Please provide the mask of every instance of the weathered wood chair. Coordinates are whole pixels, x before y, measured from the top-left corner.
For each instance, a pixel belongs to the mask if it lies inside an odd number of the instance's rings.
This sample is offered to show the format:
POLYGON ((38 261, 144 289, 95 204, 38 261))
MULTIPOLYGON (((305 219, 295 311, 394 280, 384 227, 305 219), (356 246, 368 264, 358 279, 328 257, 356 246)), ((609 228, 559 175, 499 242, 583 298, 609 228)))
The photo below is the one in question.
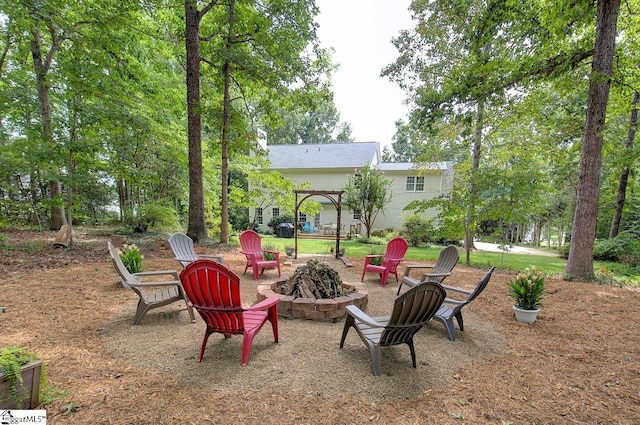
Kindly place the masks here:
POLYGON ((445 297, 445 291, 439 283, 427 282, 410 289, 396 298, 392 312, 389 317, 378 317, 372 318, 355 306, 351 305, 346 307, 347 314, 340 343, 342 349, 349 329, 354 328, 362 340, 370 349, 373 366, 373 374, 379 377, 381 358, 380 347, 402 344, 407 344, 410 349, 413 367, 417 368, 415 351, 412 337, 431 319, 442 304, 445 297))
POLYGON ((209 336, 213 333, 222 333, 227 339, 233 335, 243 335, 241 365, 245 367, 248 363, 252 342, 254 337, 267 321, 271 322, 275 342, 278 343, 277 305, 279 297, 270 297, 246 309, 242 308, 240 293, 240 278, 234 273, 218 262, 206 259, 190 262, 180 274, 180 278, 186 294, 190 301, 189 305, 196 309, 206 324, 206 330, 197 362, 201 362, 209 336))
POLYGON ((149 310, 180 301, 184 301, 192 322, 195 322, 194 314, 182 289, 177 271, 171 270, 165 270, 142 272, 133 274, 128 271, 124 265, 117 250, 109 240, 108 245, 109 254, 114 267, 121 279, 121 283, 125 288, 133 290, 139 297, 136 313, 133 321, 133 325, 139 325, 143 317, 149 310), (143 278, 154 276, 169 276, 174 279, 161 281, 152 281, 142 282, 143 278))
POLYGON ((196 260, 205 258, 210 259, 223 263, 223 257, 219 255, 212 255, 196 254, 193 241, 188 235, 177 232, 172 234, 171 234, 168 240, 169 245, 174 254, 176 260, 184 267, 191 262, 196 260))
POLYGON ((246 259, 246 263, 244 273, 245 275, 248 268, 252 267, 254 280, 259 280, 259 274, 263 273, 266 268, 277 268, 279 278, 281 274, 279 255, 279 251, 263 250, 261 244, 261 238, 259 234, 252 230, 245 230, 239 237, 241 248, 241 253, 245 255, 246 259), (273 255, 273 259, 265 259, 265 253, 273 255))
POLYGON ((361 278, 362 282, 366 272, 375 272, 380 274, 381 278, 381 285, 385 287, 389 274, 393 274, 398 282, 397 268, 400 262, 404 260, 404 256, 408 248, 408 243, 403 237, 397 237, 390 240, 387 245, 384 255, 368 255, 366 256, 361 278), (375 265, 371 263, 374 258, 382 258, 382 265, 375 265))
POLYGON ((404 274, 400 282, 397 293, 399 295, 403 284, 410 288, 415 286, 424 281, 431 281, 441 283, 446 277, 451 275, 452 271, 459 259, 458 249, 455 246, 451 245, 443 249, 440 253, 435 265, 431 266, 427 265, 420 265, 410 264, 406 266, 404 274), (421 278, 416 278, 411 276, 411 270, 432 269, 428 273, 423 273, 421 278))
POLYGON ((442 323, 446 328, 450 340, 455 342, 455 331, 453 317, 457 321, 460 331, 464 331, 463 319, 461 311, 463 307, 471 302, 485 289, 488 284, 495 267, 491 267, 482 279, 478 283, 474 289, 470 291, 463 288, 442 284, 442 286, 447 292, 447 294, 456 293, 462 294, 467 297, 460 300, 448 297, 444 301, 443 305, 439 309, 434 316, 434 319, 442 323))

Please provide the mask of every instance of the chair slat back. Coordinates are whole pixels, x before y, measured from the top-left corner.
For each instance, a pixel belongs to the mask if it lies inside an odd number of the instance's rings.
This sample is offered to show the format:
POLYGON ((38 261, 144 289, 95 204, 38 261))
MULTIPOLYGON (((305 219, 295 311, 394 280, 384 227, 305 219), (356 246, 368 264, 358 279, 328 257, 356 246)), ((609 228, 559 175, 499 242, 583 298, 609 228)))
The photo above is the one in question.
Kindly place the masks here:
POLYGON ((495 267, 491 267, 485 275, 476 286, 472 293, 469 295, 465 301, 465 304, 467 304, 474 300, 481 292, 485 289, 489 282, 495 267))
POLYGON ((234 273, 223 265, 212 260, 204 259, 191 262, 180 272, 180 277, 185 293, 193 306, 209 326, 218 332, 241 333, 244 329, 240 291, 240 278, 234 273))
POLYGON ((404 256, 408 248, 408 243, 403 237, 397 237, 390 240, 387 245, 385 253, 383 259, 383 265, 395 266, 399 263, 398 259, 402 259, 404 256))
POLYGON ((445 291, 440 284, 433 282, 424 282, 412 288, 396 298, 390 320, 381 337, 380 345, 393 345, 407 342, 433 317, 443 302, 445 297, 445 291))
POLYGON ((196 256, 193 240, 187 235, 182 233, 176 232, 169 236, 168 242, 172 250, 177 257, 181 257, 196 256))
POLYGON ((439 273, 446 272, 450 272, 454 268, 457 263, 459 259, 459 254, 458 250, 455 246, 451 245, 443 249, 439 255, 438 259, 433 267, 433 271, 439 273))
POLYGON ((262 254, 261 239, 260 235, 256 232, 252 230, 245 230, 239 237, 240 242, 243 252, 250 253, 256 255, 256 258, 262 258, 262 254))

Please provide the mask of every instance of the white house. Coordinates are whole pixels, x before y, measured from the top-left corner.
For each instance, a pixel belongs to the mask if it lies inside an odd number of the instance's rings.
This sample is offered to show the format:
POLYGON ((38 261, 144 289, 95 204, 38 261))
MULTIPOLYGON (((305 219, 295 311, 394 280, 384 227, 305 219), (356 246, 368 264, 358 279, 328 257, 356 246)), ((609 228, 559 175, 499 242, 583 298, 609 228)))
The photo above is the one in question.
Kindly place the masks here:
MULTIPOLYGON (((413 163, 382 163, 379 142, 357 142, 355 143, 279 145, 267 145, 267 152, 270 163, 269 170, 279 172, 297 184, 309 182, 311 190, 338 191, 348 182, 348 177, 368 163, 372 166, 384 172, 385 177, 391 180, 392 201, 376 219, 372 230, 388 228, 402 229, 405 216, 412 214, 402 209, 414 200, 428 200, 450 190, 452 178, 453 162, 430 163, 418 169, 413 163)), ((299 216, 298 221, 309 222, 316 228, 337 222, 337 214, 334 205, 324 197, 312 197, 323 205, 322 211, 315 217, 299 216)), ((258 226, 260 230, 267 230, 267 223, 275 216, 280 215, 280 208, 276 207, 265 211, 258 211, 258 226)), ((343 207, 341 221, 346 231, 359 222, 352 212, 343 207)), ((436 209, 426 213, 433 218, 436 214, 436 209)))

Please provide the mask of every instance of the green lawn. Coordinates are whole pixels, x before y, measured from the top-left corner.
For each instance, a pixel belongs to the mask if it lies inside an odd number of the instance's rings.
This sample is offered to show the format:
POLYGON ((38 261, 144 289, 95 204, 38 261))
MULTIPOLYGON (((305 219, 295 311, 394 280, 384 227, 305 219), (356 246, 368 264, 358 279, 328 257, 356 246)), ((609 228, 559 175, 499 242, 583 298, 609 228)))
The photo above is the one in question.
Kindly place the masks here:
MULTIPOLYGON (((516 271, 521 271, 530 266, 534 266, 546 274, 555 275, 562 275, 566 266, 566 260, 558 257, 526 254, 507 253, 483 252, 472 252, 470 256, 470 266, 485 268, 496 266, 500 269, 506 269, 516 271)), ((298 239, 298 253, 305 254, 331 255, 329 248, 335 245, 335 241, 308 239, 298 239)), ((345 248, 346 256, 357 257, 363 257, 375 250, 380 253, 384 252, 385 246, 365 244, 353 241, 340 241, 340 247, 345 248)), ((435 262, 443 246, 432 246, 428 248, 420 248, 410 247, 405 257, 406 260, 425 261, 435 262)), ((270 235, 262 235, 263 244, 270 243, 283 253, 286 246, 294 246, 296 240, 275 237, 270 235)), ((608 270, 615 270, 616 264, 594 262, 594 270, 599 270, 604 267, 608 270)), ((465 254, 462 250, 460 261, 462 265, 465 261, 465 254)))

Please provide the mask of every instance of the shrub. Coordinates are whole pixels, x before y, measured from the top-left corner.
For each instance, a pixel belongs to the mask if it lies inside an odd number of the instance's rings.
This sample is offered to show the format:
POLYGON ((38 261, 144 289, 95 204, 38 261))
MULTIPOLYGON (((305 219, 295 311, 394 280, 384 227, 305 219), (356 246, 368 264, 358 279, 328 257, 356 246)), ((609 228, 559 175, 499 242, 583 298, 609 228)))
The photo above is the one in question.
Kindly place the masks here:
POLYGON ((268 222, 267 226, 271 229, 272 233, 277 235, 278 230, 278 226, 283 223, 289 223, 294 224, 294 219, 292 216, 286 215, 280 215, 276 217, 274 217, 268 222))
POLYGON ((638 239, 638 235, 634 232, 626 231, 619 233, 615 238, 597 240, 594 244, 594 253, 593 255, 595 260, 617 262, 632 262, 634 258, 640 255, 640 242, 638 239))
MULTIPOLYGON (((378 266, 382 266, 383 258, 380 256, 381 257, 375 257, 370 259, 370 264, 378 266)), ((382 253, 380 249, 374 246, 372 246, 368 255, 381 255, 382 253)))
POLYGON ((429 242, 432 240, 434 233, 434 227, 430 219, 417 214, 413 214, 405 219, 404 225, 405 229, 404 236, 406 238, 410 246, 416 247, 429 242))
POLYGON ((545 294, 545 276, 534 267, 527 267, 524 273, 520 273, 513 279, 507 282, 509 289, 509 295, 515 302, 515 307, 525 310, 535 310, 539 307, 545 294))
POLYGON ((131 273, 136 273, 144 271, 143 262, 143 257, 139 248, 134 244, 124 244, 122 252, 120 253, 120 257, 123 263, 127 270, 131 273))
MULTIPOLYGON (((268 242, 263 245, 263 251, 276 251, 276 247, 274 243, 268 242)), ((271 261, 275 259, 275 255, 272 253, 268 252, 264 252, 263 255, 264 260, 271 261)))

